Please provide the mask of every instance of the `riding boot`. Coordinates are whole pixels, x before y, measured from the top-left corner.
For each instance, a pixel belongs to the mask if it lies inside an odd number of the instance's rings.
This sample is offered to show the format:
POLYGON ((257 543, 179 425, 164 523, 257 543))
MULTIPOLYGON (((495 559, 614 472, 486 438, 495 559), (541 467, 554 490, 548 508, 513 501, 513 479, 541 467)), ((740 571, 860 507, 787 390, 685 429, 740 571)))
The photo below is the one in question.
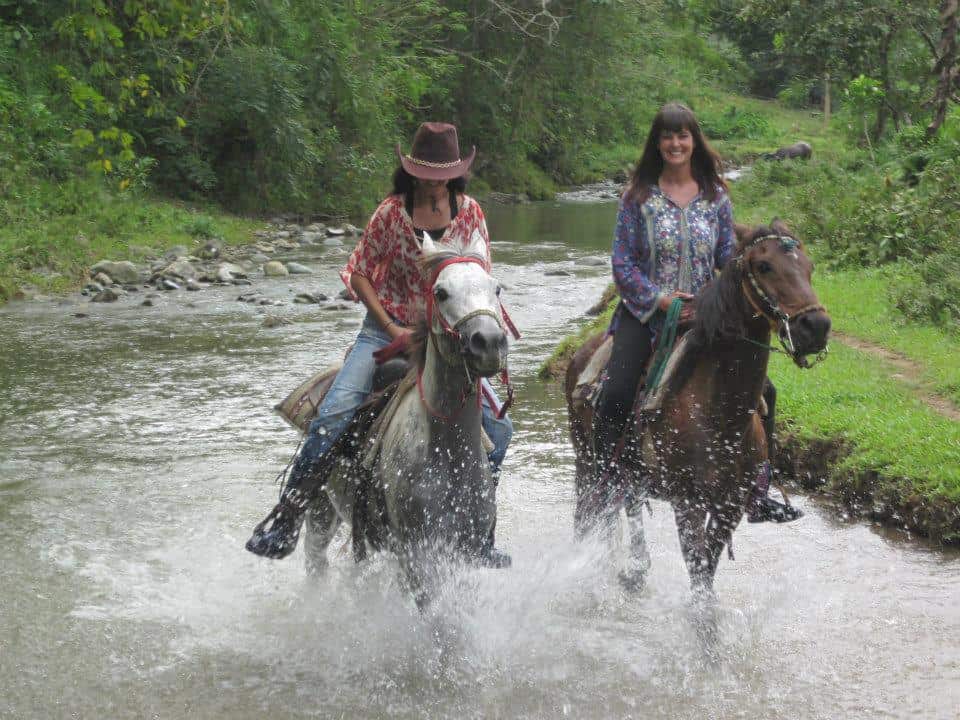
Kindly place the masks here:
POLYGON ((769 461, 765 461, 760 467, 748 502, 748 522, 755 523, 770 521, 780 523, 793 521, 802 517, 804 513, 798 508, 788 503, 782 503, 768 497, 771 474, 772 473, 769 461))
POLYGON ((282 491, 280 501, 255 528, 245 547, 254 554, 272 559, 283 559, 295 550, 304 521, 306 512, 313 495, 306 486, 305 479, 311 476, 314 463, 305 462, 298 458, 282 491))

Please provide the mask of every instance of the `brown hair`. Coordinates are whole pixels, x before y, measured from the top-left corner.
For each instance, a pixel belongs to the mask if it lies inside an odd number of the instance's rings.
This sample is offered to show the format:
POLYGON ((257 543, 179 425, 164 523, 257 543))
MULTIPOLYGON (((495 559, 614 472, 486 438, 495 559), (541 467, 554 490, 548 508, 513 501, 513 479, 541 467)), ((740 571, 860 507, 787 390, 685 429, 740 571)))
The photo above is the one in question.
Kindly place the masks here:
POLYGON ((659 149, 659 142, 663 132, 679 132, 686 128, 694 138, 694 147, 691 160, 692 173, 706 199, 713 202, 719 187, 726 190, 727 186, 722 177, 722 162, 720 156, 709 146, 692 110, 679 102, 672 102, 663 106, 655 116, 640 159, 630 178, 625 197, 642 204, 649 196, 652 186, 656 185, 665 164, 659 149))

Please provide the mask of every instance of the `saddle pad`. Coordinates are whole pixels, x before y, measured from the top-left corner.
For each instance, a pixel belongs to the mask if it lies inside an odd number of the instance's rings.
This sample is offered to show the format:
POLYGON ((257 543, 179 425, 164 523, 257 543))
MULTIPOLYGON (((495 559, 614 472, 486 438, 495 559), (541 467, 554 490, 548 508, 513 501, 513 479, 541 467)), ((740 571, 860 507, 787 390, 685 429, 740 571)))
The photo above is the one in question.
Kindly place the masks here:
POLYGON ((306 432, 328 390, 340 368, 340 366, 325 369, 311 377, 296 388, 282 401, 274 406, 274 410, 287 422, 302 433, 306 432))
POLYGON ((613 336, 608 336, 595 351, 578 377, 572 396, 573 400, 587 400, 598 386, 600 382, 602 374, 606 368, 612 353, 613 341, 613 336))
POLYGON ((640 406, 641 412, 659 410, 666 394, 663 390, 670 386, 670 381, 686 352, 688 344, 688 335, 683 335, 675 344, 667 360, 666 365, 658 383, 655 387, 648 387, 644 388, 640 406))

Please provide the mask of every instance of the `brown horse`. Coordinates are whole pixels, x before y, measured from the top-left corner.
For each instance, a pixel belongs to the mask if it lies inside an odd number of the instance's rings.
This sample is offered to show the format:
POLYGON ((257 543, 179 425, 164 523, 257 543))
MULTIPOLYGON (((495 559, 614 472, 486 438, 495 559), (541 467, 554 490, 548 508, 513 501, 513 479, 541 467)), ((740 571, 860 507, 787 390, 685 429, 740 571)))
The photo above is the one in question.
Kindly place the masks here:
POLYGON ((589 339, 574 356, 566 375, 565 390, 577 463, 577 529, 581 534, 597 526, 609 528, 622 506, 626 506, 631 536, 631 566, 622 578, 634 587, 641 585, 649 563, 639 509, 648 497, 669 501, 674 510, 683 555, 694 590, 711 595, 713 580, 723 547, 732 548, 732 534, 744 514, 754 477, 766 456, 765 434, 758 411, 774 333, 799 367, 810 367, 806 356, 824 351, 831 322, 811 287, 812 265, 800 243, 778 219, 771 224, 750 229, 738 225, 737 254, 695 301, 695 318, 685 340, 685 348, 658 395, 663 397, 658 410, 634 415, 625 432, 619 481, 598 482, 594 468, 591 431, 593 408, 575 388, 584 368, 603 339, 602 334, 589 339))

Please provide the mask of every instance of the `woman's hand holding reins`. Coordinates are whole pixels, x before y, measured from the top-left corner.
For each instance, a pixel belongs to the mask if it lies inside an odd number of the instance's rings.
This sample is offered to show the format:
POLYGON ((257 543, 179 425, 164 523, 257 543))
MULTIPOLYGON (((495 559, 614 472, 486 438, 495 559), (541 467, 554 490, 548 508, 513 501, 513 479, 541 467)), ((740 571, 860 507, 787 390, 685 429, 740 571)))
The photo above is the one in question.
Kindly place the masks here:
POLYGON ((694 298, 692 294, 680 291, 675 291, 672 293, 661 297, 658 301, 658 307, 662 312, 667 312, 672 302, 675 298, 679 298, 685 301, 682 307, 679 322, 684 323, 691 322, 694 316, 694 312, 692 303, 688 302, 694 298))

